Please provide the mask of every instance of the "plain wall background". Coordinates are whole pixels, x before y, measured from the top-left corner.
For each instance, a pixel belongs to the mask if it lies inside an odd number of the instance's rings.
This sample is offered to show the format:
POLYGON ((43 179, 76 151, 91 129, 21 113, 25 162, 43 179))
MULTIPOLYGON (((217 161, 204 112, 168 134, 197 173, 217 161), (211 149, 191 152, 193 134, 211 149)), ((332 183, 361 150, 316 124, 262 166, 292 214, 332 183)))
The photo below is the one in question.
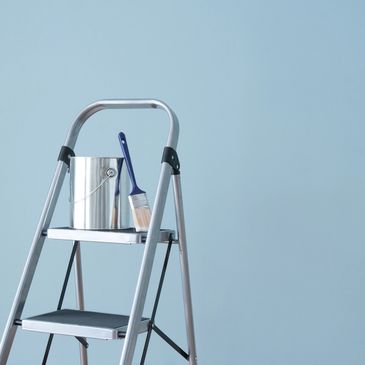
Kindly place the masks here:
MULTIPOLYGON (((166 101, 179 115, 181 130, 179 145, 187 226, 198 356, 202 365, 224 364, 277 365, 322 365, 363 364, 365 360, 365 254, 363 221, 365 216, 364 126, 364 15, 365 7, 363 1, 159 1, 4 1, 0 3, 0 142, 1 180, 0 329, 4 328, 21 273, 56 164, 56 159, 69 127, 80 110, 90 102, 103 98, 155 97, 166 101)), ((116 133, 122 128, 128 135, 141 186, 146 188, 152 202, 167 130, 166 115, 156 111, 113 112, 96 115, 82 130, 76 152, 81 155, 119 155, 116 133)), ((140 247, 133 248, 84 244, 83 251, 87 309, 128 313, 142 252, 140 247)), ((71 245, 47 240, 23 315, 37 314, 55 309, 71 245)), ((185 339, 177 251, 172 258, 157 320, 161 327, 185 347, 185 339)), ((47 336, 18 331, 9 364, 39 364, 47 336)), ((78 364, 78 346, 74 338, 56 337, 49 364, 78 364)), ((91 341, 90 364, 118 364, 122 343, 91 341)), ((155 336, 148 359, 149 364, 184 364, 183 360, 155 336)), ((67 187, 66 183, 53 224, 68 225, 67 187)), ((74 292, 72 281, 64 306, 74 306, 74 292)), ((173 212, 169 204, 165 225, 173 224, 173 212)), ((157 253, 156 270, 164 254, 161 247, 157 253)), ((151 284, 155 289, 157 269, 151 284)))

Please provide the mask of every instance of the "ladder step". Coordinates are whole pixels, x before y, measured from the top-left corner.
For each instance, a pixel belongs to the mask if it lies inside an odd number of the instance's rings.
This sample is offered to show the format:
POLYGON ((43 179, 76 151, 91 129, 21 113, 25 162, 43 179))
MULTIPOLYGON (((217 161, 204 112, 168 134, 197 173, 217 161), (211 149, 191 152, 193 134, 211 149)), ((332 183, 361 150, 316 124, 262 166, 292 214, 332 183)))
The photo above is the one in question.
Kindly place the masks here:
MULTIPOLYGON (((130 316, 105 313, 64 309, 48 313, 35 316, 22 320, 22 329, 27 330, 41 332, 74 336, 80 337, 102 339, 120 339, 125 337, 130 316)), ((146 332, 148 328, 149 318, 142 318, 141 324, 139 329, 139 333, 146 332)))
MULTIPOLYGON (((130 228, 118 230, 88 230, 76 229, 68 227, 60 227, 58 228, 49 228, 47 231, 47 237, 51 239, 70 240, 76 241, 99 242, 125 244, 145 244, 147 237, 147 232, 136 232, 134 228, 130 228)), ((158 242, 164 243, 168 243, 171 235, 174 239, 175 232, 173 230, 165 229, 160 229, 160 236, 158 242)))

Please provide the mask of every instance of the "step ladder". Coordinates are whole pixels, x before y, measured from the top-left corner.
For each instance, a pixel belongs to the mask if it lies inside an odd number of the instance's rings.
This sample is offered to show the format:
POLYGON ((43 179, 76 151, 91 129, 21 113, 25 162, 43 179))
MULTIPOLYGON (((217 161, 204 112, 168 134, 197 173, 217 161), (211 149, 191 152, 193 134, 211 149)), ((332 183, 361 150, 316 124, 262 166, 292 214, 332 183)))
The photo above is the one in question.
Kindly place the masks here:
POLYGON ((116 100, 101 100, 89 105, 81 112, 73 123, 59 154, 57 166, 41 216, 19 284, 3 335, 0 347, 0 365, 7 363, 17 329, 48 333, 49 336, 42 363, 46 364, 54 336, 59 334, 73 336, 80 342, 80 365, 87 365, 87 338, 106 339, 112 340, 123 339, 124 345, 119 364, 124 365, 132 364, 138 334, 146 333, 144 346, 140 364, 145 363, 149 343, 152 331, 160 336, 192 365, 197 363, 187 249, 181 185, 179 160, 176 151, 179 129, 178 119, 173 111, 164 102, 153 99, 118 99, 116 100), (133 229, 91 231, 74 229, 68 227, 50 228, 50 223, 69 165, 70 156, 75 156, 73 151, 80 130, 87 119, 97 112, 107 109, 142 109, 163 109, 168 115, 170 126, 167 143, 163 152, 161 170, 149 228, 148 232, 137 232, 133 229), (86 311, 84 301, 80 245, 81 241, 94 242, 106 242, 120 244, 141 244, 145 246, 130 315, 126 315, 86 311), (22 318, 22 313, 44 243, 46 239, 73 240, 73 246, 56 310, 28 318, 22 318), (154 322, 170 253, 173 245, 178 245, 182 282, 185 320, 188 348, 186 352, 163 332, 154 322), (144 307, 153 265, 157 243, 166 244, 166 252, 152 312, 149 318, 143 317, 144 307), (161 229, 161 224, 169 185, 172 180, 176 220, 176 231, 161 229), (77 309, 62 309, 63 301, 73 265, 75 270, 77 309))

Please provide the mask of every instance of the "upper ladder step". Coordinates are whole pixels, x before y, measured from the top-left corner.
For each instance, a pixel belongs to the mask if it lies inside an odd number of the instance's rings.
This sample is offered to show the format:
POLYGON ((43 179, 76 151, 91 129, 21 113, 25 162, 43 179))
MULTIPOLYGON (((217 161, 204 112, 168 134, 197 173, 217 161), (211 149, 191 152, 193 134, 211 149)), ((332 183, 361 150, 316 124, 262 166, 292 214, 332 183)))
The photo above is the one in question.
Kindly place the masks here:
MULTIPOLYGON (((75 336, 79 337, 103 339, 119 339, 125 337, 130 316, 105 313, 64 309, 52 312, 28 318, 22 320, 22 328, 26 330, 49 333, 75 336)), ((138 333, 147 332, 149 320, 148 318, 142 318, 138 333)))
MULTIPOLYGON (((85 230, 66 227, 62 227, 58 228, 49 228, 47 231, 47 237, 53 239, 68 240, 92 242, 104 242, 108 243, 131 244, 142 244, 146 242, 147 236, 147 232, 136 232, 135 228, 130 228, 118 230, 85 230)), ((161 228, 158 242, 168 243, 171 236, 174 238, 174 230, 162 229, 161 228)))

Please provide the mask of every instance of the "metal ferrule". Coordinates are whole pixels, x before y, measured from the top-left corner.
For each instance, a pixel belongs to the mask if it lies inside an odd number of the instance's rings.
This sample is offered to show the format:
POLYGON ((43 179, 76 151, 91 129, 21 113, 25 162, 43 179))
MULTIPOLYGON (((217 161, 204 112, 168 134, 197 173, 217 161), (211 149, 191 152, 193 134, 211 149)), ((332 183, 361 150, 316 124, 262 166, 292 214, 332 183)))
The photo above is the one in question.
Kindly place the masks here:
POLYGON ((131 205, 136 209, 144 207, 148 208, 149 206, 146 194, 144 193, 141 194, 129 195, 129 198, 128 196, 131 205))

